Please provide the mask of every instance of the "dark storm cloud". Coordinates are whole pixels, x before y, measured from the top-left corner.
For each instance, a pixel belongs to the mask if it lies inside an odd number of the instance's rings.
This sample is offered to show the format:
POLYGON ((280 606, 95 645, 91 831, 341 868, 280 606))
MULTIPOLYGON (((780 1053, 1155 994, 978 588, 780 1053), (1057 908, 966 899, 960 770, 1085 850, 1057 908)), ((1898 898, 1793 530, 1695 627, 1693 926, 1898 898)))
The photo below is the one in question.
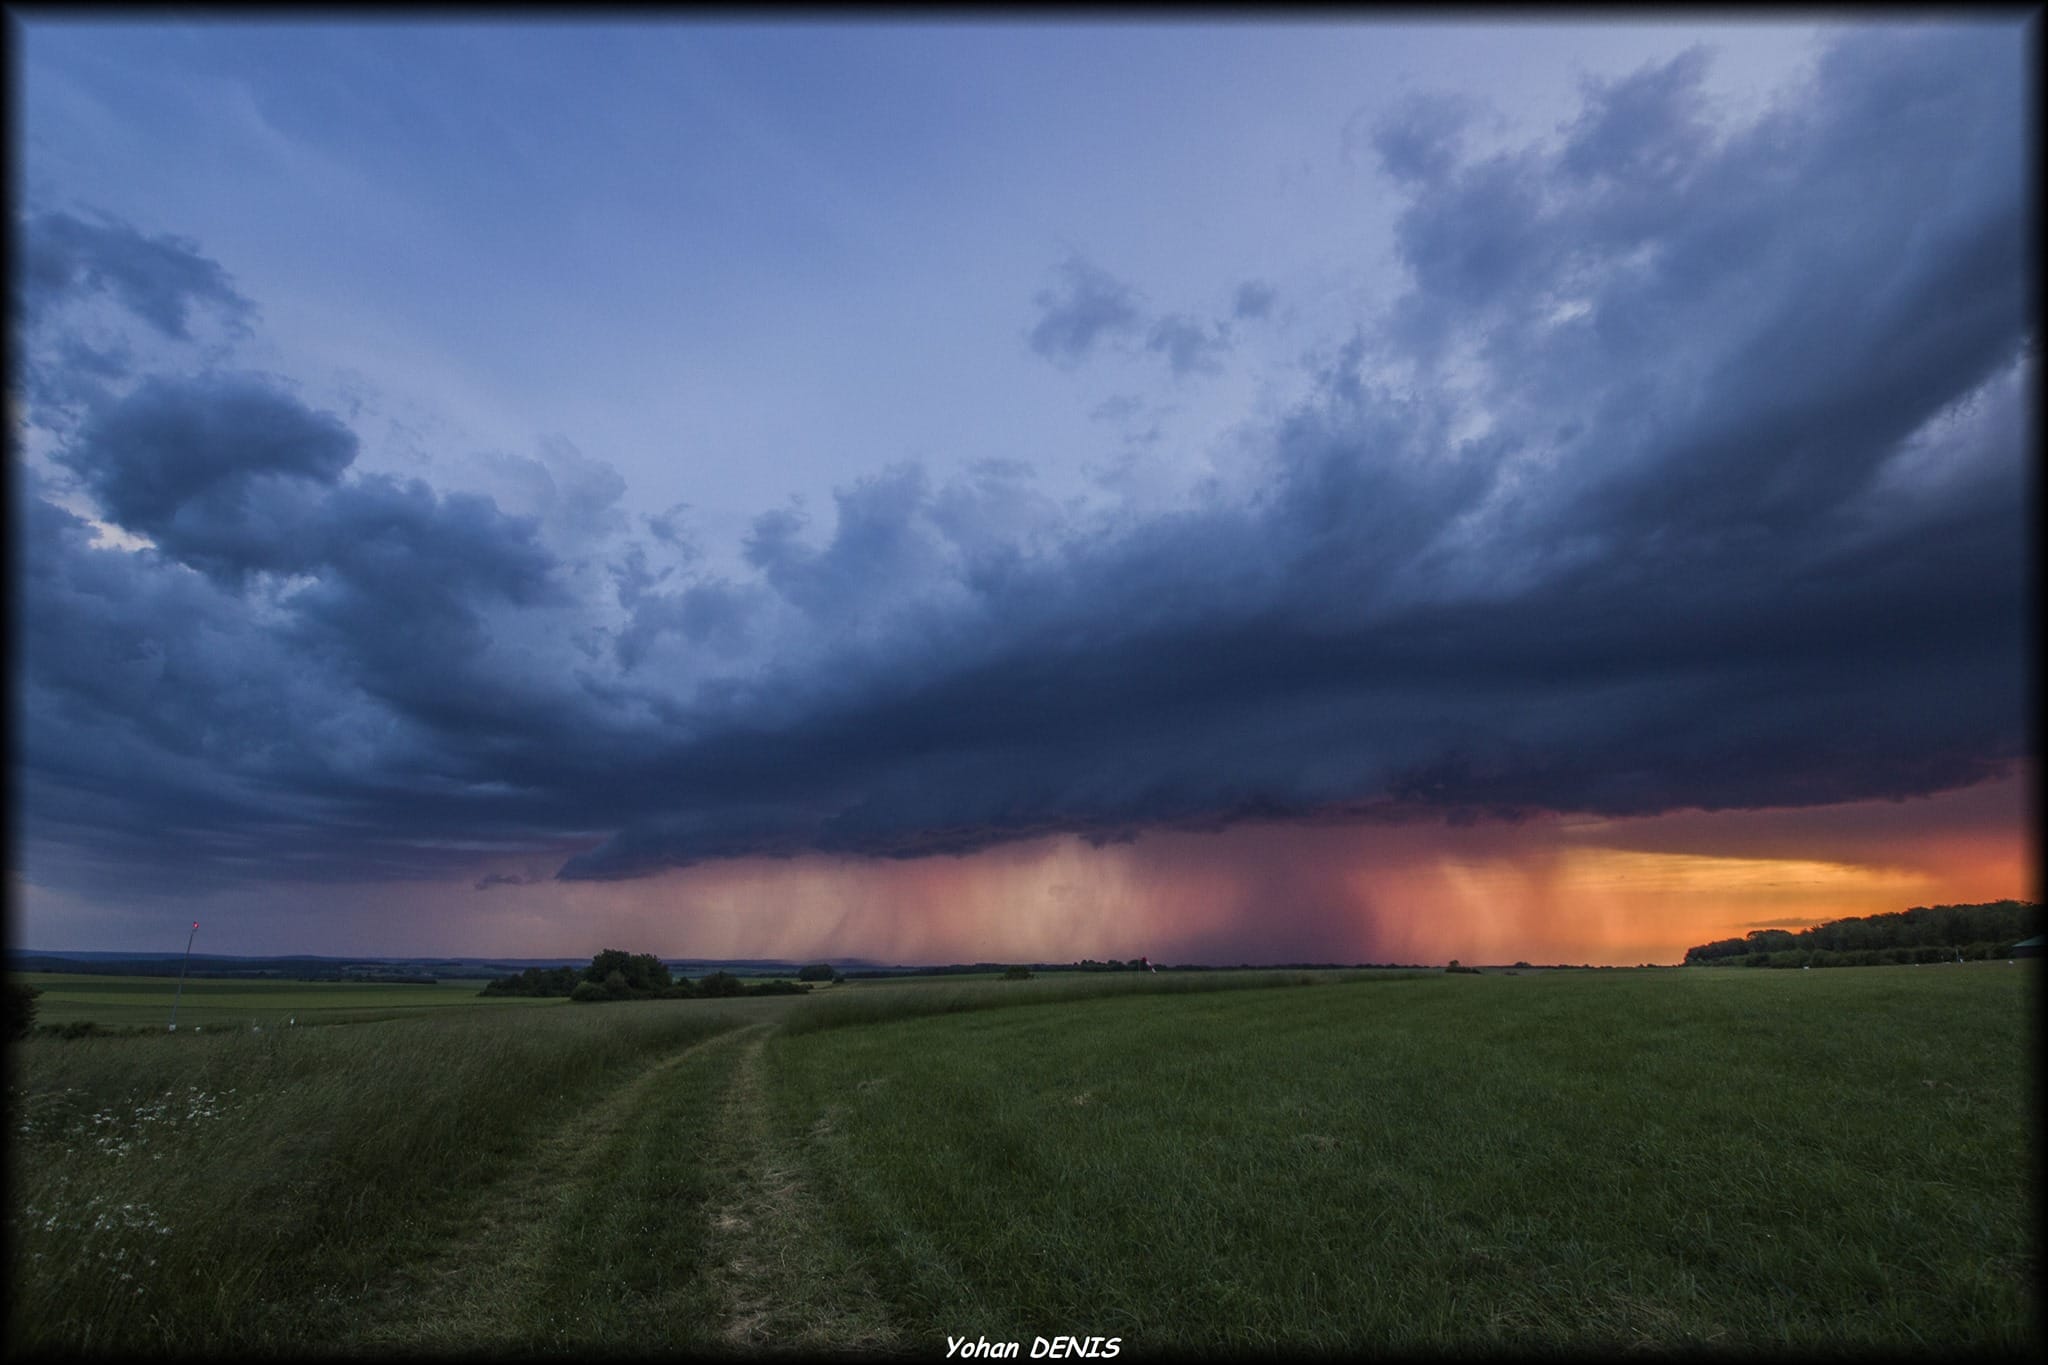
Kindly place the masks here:
POLYGON ((1198 372, 1214 373, 1220 369, 1220 355, 1228 350, 1231 343, 1227 329, 1220 326, 1206 325, 1199 319, 1183 314, 1164 316, 1156 321, 1147 336, 1147 349, 1165 356, 1174 374, 1180 376, 1198 372))
POLYGON ((188 380, 151 379, 91 415, 58 459, 74 471, 111 521, 150 538, 179 560, 237 571, 256 569, 299 571, 319 552, 306 533, 322 487, 332 485, 357 456, 357 438, 338 418, 309 411, 290 396, 249 375, 188 380))
POLYGON ((666 824, 572 860, 565 876, 614 876, 736 849, 829 848, 909 856, 1026 834, 1392 806, 1490 815, 1559 807, 1614 814, 1903 796, 1981 781, 2023 752, 2024 551, 2019 376, 2000 382, 2026 337, 2021 68, 2009 33, 1863 34, 1840 43, 1806 92, 1753 127, 1718 137, 1703 122, 1696 51, 1587 92, 1561 144, 1461 162, 1452 111, 1439 106, 1382 141, 1417 186, 1399 238, 1415 286, 1391 320, 1328 359, 1316 397, 1281 428, 1264 501, 1070 540, 1061 559, 983 581, 978 619, 1003 623, 910 678, 810 714, 797 728, 698 750, 711 785, 795 769, 828 817, 790 810, 780 830, 666 824), (1462 437, 1451 402, 1374 374, 1381 363, 1431 369, 1458 345, 1478 353, 1490 429, 1462 437), (1910 487, 1914 442, 1939 445, 1947 479, 1910 487), (1978 393, 1973 419, 1942 414, 1978 393))
POLYGON ((477 879, 472 885, 475 890, 488 890, 497 886, 518 886, 539 884, 549 879, 544 874, 532 871, 517 873, 489 873, 477 879))
POLYGON ((99 545, 86 523, 50 502, 51 487, 31 476, 21 514, 29 830, 93 848, 73 875, 84 884, 205 886, 242 877, 423 875, 446 867, 451 847, 475 841, 454 805, 415 830, 405 808, 438 792, 470 792, 465 808, 487 807, 498 784, 476 766, 507 713, 528 716, 551 700, 479 664, 490 634, 481 618, 492 606, 537 607, 564 600, 531 523, 502 516, 487 498, 436 493, 421 482, 350 473, 357 440, 341 422, 250 375, 145 380, 90 414, 55 454, 112 523, 153 543, 137 553, 99 545))
POLYGON ((1417 92, 1404 98, 1371 128, 1368 141, 1384 169, 1398 181, 1427 183, 1441 180, 1459 160, 1464 130, 1480 110, 1476 101, 1466 96, 1435 92, 1417 92))
POLYGON ((1076 254, 1060 263, 1061 287, 1038 292, 1034 299, 1040 314, 1028 335, 1028 343, 1037 354, 1060 363, 1081 361, 1103 336, 1136 331, 1140 325, 1140 312, 1134 290, 1076 254))
POLYGON ((235 853, 256 854, 261 873, 272 874, 279 827, 314 814, 298 784, 325 767, 324 740, 341 749, 367 737, 350 722, 361 712, 346 688, 301 665, 290 646, 252 620, 243 603, 200 575, 169 571, 138 556, 94 548, 89 526, 43 499, 32 484, 17 522, 23 577, 20 759, 27 774, 26 827, 30 837, 76 846, 92 874, 115 885, 199 885, 231 876, 235 853), (275 793, 263 790, 274 777, 284 779, 275 793))
POLYGON ((1035 294, 1039 318, 1027 337, 1034 352, 1063 366, 1076 365, 1104 341, 1141 336, 1144 351, 1163 357, 1176 378, 1221 371, 1221 359, 1232 347, 1231 320, 1259 320, 1269 313, 1277 293, 1257 280, 1246 282, 1234 293, 1231 317, 1212 321, 1184 312, 1148 315, 1135 290, 1078 256, 1070 256, 1059 266, 1064 287, 1035 294))
POLYGON ((678 503, 660 514, 648 516, 644 518, 650 534, 673 551, 694 558, 698 552, 697 548, 684 527, 684 515, 688 510, 688 504, 678 503))
MULTIPOLYGON (((1557 809, 1615 815, 1904 797, 1983 781, 2026 753, 2026 401, 2031 372, 2021 49, 2010 27, 1847 34, 1787 101, 1745 128, 1707 119, 1698 52, 1593 86, 1557 139, 1470 159, 1449 115, 1400 111, 1377 141, 1411 197, 1397 231, 1408 291, 1314 361, 1308 395, 1271 428, 1258 493, 1243 503, 1214 492, 1165 514, 1081 513, 1035 493, 1026 470, 989 465, 943 481, 906 464, 841 488, 827 532, 796 506, 759 516, 743 544, 750 576, 727 582, 638 541, 608 553, 601 600, 573 598, 534 524, 472 498, 355 472, 346 429, 278 390, 232 376, 143 383, 94 407, 61 453, 105 515, 156 542, 139 553, 94 544, 89 527, 29 488, 24 659, 28 836, 116 883, 192 864, 214 879, 477 873, 555 852, 563 878, 620 879, 709 858, 831 852, 910 859, 1060 831, 1104 842, 1249 820, 1502 819, 1557 809), (568 643, 593 633, 612 644, 592 658, 568 643)), ((1064 292, 1043 297, 1044 354, 1072 358, 1142 322, 1129 292, 1075 264, 1064 292)))
POLYGON ((1251 280, 1240 285, 1233 297, 1232 318, 1239 320, 1253 321, 1264 319, 1270 315, 1277 297, 1277 289, 1263 281, 1251 280))
POLYGON ((1707 49, 1695 45, 1660 66, 1651 66, 1614 82, 1587 82, 1582 113, 1567 131, 1567 143, 1558 164, 1566 175, 1581 179, 1600 177, 1630 185, 1636 193, 1670 188, 1699 163, 1713 136, 1703 117, 1699 87, 1711 60, 1707 49))
POLYGON ((14 296, 18 321, 27 326, 38 324, 57 300, 105 294, 168 338, 187 339, 189 319, 196 307, 212 308, 241 324, 253 315, 253 307, 235 289, 221 265, 199 254, 195 243, 170 235, 148 236, 110 216, 91 222, 59 211, 29 215, 17 224, 19 259, 16 266, 14 296))
POLYGON ((1164 357, 1175 378, 1220 372, 1222 358, 1233 345, 1230 322, 1236 319, 1257 320, 1269 314, 1276 293, 1270 286, 1254 281, 1244 283, 1234 294, 1231 318, 1210 321, 1186 312, 1147 315, 1135 290, 1075 255, 1060 265, 1064 289, 1040 291, 1034 298, 1041 316, 1027 337, 1034 352, 1064 366, 1076 365, 1105 340, 1141 336, 1144 351, 1164 357))
MULTIPOLYGON (((502 515, 490 499, 462 493, 439 496, 423 482, 376 474, 342 478, 356 456, 357 438, 336 416, 315 411, 257 377, 209 376, 186 380, 150 379, 88 418, 57 459, 76 473, 109 520, 154 542, 157 554, 235 584, 259 573, 312 577, 291 599, 293 620, 310 636, 329 636, 354 664, 385 658, 403 672, 407 655, 445 664, 448 651, 476 629, 474 605, 490 599, 532 606, 554 598, 553 560, 539 544, 534 522, 502 515)), ((443 680, 427 678, 412 687, 430 691, 443 680)))
POLYGON ((230 335, 244 336, 256 310, 236 289, 220 264, 198 253, 196 244, 173 236, 147 236, 117 219, 97 214, 91 221, 60 212, 32 211, 16 217, 10 298, 16 345, 13 379, 22 400, 38 407, 42 424, 54 428, 76 419, 77 412, 103 400, 136 369, 138 346, 192 343, 191 321, 204 314, 223 324, 230 335), (109 326, 109 316, 140 326, 109 326))
POLYGON ((765 605, 766 592, 752 585, 738 586, 722 582, 700 582, 672 592, 651 592, 644 588, 628 596, 625 583, 621 585, 621 602, 631 613, 630 621, 616 634, 614 648, 620 666, 629 671, 641 665, 654 641, 665 635, 677 636, 701 653, 725 659, 741 654, 751 642, 748 619, 765 605))

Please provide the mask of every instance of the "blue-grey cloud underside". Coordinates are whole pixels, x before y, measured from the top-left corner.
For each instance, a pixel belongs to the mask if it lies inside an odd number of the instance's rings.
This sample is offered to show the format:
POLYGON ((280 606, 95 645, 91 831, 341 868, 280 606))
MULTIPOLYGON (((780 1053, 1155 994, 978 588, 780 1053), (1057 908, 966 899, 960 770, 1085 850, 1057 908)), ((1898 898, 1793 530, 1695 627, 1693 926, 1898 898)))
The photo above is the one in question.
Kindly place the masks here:
MULTIPOLYGON (((1400 105, 1371 140, 1408 199, 1396 233, 1410 288, 1323 357, 1309 395, 1268 431, 1260 492, 1146 517, 1085 517, 1035 492, 1028 470, 994 463, 945 481, 905 464, 840 489, 833 535, 820 545, 796 510, 764 512, 745 542, 746 577, 704 571, 667 514, 642 538, 586 507, 580 546, 481 497, 357 469, 357 434, 268 375, 216 370, 123 375, 115 357, 93 383, 24 389, 69 489, 153 548, 114 549, 34 479, 19 500, 22 839, 46 880, 121 889, 266 880, 453 876, 553 852, 562 878, 623 879, 708 858, 829 852, 914 858, 1062 831, 1105 841, 1251 819, 1510 818, 1541 809, 1627 814, 1913 796, 1993 777, 2027 752, 2025 410, 2031 340, 2023 66, 2009 33, 1973 28, 1839 37, 1805 88, 1753 125, 1727 132, 1706 118, 1699 52, 1593 87, 1559 140, 1474 158, 1457 101, 1400 105)), ((32 369, 67 354, 62 305, 90 293, 175 339, 203 312, 240 321, 251 311, 197 244, 46 213, 24 217, 15 313, 32 369)), ((1030 344, 1063 363, 1141 325, 1131 294, 1077 258, 1044 296, 1030 344)), ((1227 362, 1193 321, 1150 339, 1179 371, 1227 362)), ((1240 289, 1235 317, 1264 317, 1273 293, 1240 289)))

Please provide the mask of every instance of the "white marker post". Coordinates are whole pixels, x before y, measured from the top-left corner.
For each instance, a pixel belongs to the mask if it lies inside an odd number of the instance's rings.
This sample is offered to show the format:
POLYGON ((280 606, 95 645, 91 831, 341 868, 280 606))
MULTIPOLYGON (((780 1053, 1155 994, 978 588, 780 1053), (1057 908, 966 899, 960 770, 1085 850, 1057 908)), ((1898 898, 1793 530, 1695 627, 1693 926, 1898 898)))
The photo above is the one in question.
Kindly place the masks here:
POLYGON ((189 963, 189 955, 199 922, 194 920, 188 939, 188 943, 184 958, 181 964, 181 971, 170 1019, 168 1031, 175 1031, 177 1010, 182 994, 182 985, 189 963))

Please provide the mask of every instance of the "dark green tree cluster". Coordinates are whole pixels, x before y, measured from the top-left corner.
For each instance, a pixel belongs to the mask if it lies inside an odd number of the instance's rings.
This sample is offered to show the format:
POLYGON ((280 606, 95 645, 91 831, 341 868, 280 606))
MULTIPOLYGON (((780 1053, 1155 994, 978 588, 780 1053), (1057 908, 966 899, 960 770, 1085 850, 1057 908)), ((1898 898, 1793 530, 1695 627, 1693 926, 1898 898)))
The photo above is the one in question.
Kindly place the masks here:
POLYGON ((830 964, 821 962, 803 966, 798 973, 798 980, 804 982, 831 982, 840 980, 839 972, 830 964))
POLYGON ((1889 965, 2010 957, 2014 943, 2043 932, 2043 905, 2009 900, 1984 904, 1917 907, 1901 912, 1842 919, 1799 931, 1760 928, 1744 936, 1693 947, 1684 956, 1688 965, 1774 967, 1889 965))
POLYGON ((1139 971, 1146 970, 1144 962, 1137 959, 1122 961, 1112 959, 1105 961, 1098 961, 1091 959, 1085 959, 1076 964, 1077 969, 1083 971, 1139 971))
POLYGON ((790 994, 799 994, 810 990, 811 986, 807 983, 776 979, 749 983, 722 970, 702 978, 696 985, 696 991, 703 996, 717 998, 790 994))
POLYGON ((490 981, 479 994, 495 996, 555 997, 568 996, 583 977, 577 968, 564 966, 555 968, 529 968, 515 975, 490 981))
POLYGON ((585 979, 600 982, 617 998, 661 996, 670 992, 675 984, 668 967, 652 954, 631 954, 621 950, 607 949, 595 955, 584 974, 585 979))
POLYGON ((672 976, 669 967, 652 954, 635 954, 608 948, 595 955, 587 968, 534 968, 488 983, 481 995, 565 996, 574 1002, 590 1003, 631 1000, 753 996, 802 993, 811 989, 810 984, 784 980, 749 983, 720 970, 695 983, 685 978, 672 976))
POLYGON ((940 966, 923 966, 910 973, 900 968, 877 968, 852 970, 842 973, 843 979, 888 979, 908 974, 923 976, 960 974, 973 975, 986 975, 1003 971, 1008 964, 983 961, 969 964, 952 964, 940 966))
POLYGON ((652 954, 635 954, 608 948, 595 955, 588 967, 531 968, 485 985, 482 995, 567 997, 579 1001, 674 998, 690 998, 698 993, 687 980, 673 979, 667 966, 652 954))

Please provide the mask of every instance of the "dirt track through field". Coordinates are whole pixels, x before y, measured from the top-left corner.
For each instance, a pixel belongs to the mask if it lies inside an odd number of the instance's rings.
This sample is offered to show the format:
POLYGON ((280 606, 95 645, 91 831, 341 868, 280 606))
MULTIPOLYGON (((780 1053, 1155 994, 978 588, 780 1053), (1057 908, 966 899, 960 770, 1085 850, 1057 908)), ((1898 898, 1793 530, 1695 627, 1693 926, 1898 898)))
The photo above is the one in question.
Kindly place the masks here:
POLYGON ((613 1137, 624 1127, 654 1085, 680 1065, 707 1061, 707 1054, 727 1048, 754 1027, 715 1036, 654 1063, 596 1107, 542 1138, 528 1159, 485 1190, 461 1216, 460 1225, 421 1259, 397 1271, 390 1282, 363 1305, 363 1342, 381 1348, 463 1349, 512 1344, 519 1324, 530 1317, 535 1286, 553 1249, 556 1229, 580 1195, 601 1174, 593 1169, 613 1137))
POLYGON ((763 1092, 763 1050, 772 1025, 758 1024, 724 1033, 660 1060, 537 1144, 522 1163, 448 1216, 448 1231, 353 1308, 349 1343, 383 1353, 565 1348, 636 1351, 666 1347, 887 1349, 898 1344, 872 1287, 853 1260, 826 1238, 806 1199, 790 1145, 775 1140, 763 1092), (646 1124, 660 1124, 664 1089, 691 1080, 717 1100, 691 1115, 692 1159, 711 1183, 701 1206, 663 1205, 664 1190, 646 1188, 646 1172, 621 1158, 646 1124), (653 1224, 618 1228, 612 1236, 647 1240, 633 1248, 589 1247, 594 1209, 663 1209, 653 1224), (645 1263, 661 1257, 660 1239, 684 1239, 674 1274, 645 1263), (604 1253, 613 1249, 629 1274, 609 1275, 604 1253))
POLYGON ((711 1280, 720 1314, 718 1343, 735 1348, 783 1347, 885 1350, 901 1345, 870 1280, 858 1263, 822 1233, 816 1212, 801 1183, 793 1146, 775 1138, 769 1122, 763 1087, 765 1033, 745 1040, 719 1119, 718 1165, 736 1176, 726 1198, 714 1203, 710 1219, 711 1280))

